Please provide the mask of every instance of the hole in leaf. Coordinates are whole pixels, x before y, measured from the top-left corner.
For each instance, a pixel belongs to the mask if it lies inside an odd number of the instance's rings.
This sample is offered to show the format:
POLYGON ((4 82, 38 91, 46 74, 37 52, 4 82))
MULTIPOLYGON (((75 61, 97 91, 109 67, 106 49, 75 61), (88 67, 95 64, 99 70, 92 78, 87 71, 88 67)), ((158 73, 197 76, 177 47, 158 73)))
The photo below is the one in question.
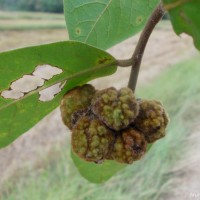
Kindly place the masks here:
POLYGON ((39 87, 43 86, 45 81, 44 80, 44 79, 30 75, 24 75, 23 77, 13 82, 10 87, 11 87, 11 89, 15 91, 19 91, 25 93, 27 93, 34 90, 39 87))
MULTIPOLYGON (((64 71, 63 70, 57 67, 56 67, 46 64, 42 65, 39 65, 37 66, 32 74, 33 75, 25 75, 21 78, 17 80, 12 82, 10 86, 10 89, 2 91, 0 95, 4 98, 16 100, 22 98, 26 94, 34 90, 43 86, 46 80, 50 80, 54 76, 62 73, 64 71)), ((54 97, 54 95, 60 92, 63 86, 62 82, 51 87, 46 89, 48 91, 51 91, 52 89, 53 93, 51 95, 50 92, 48 92, 48 96, 44 91, 44 93, 47 99, 52 100, 54 97)), ((41 97, 42 99, 44 98, 45 99, 42 95, 41 97)))
POLYGON ((24 93, 21 92, 16 90, 17 91, 13 90, 6 90, 1 93, 1 94, 4 98, 11 99, 18 99, 24 96, 24 93))
POLYGON ((62 88, 65 86, 66 82, 66 80, 63 84, 61 83, 56 84, 43 90, 39 92, 40 96, 39 100, 44 102, 49 101, 51 101, 57 94, 61 92, 62 88))
POLYGON ((38 65, 33 73, 34 76, 47 80, 51 79, 54 76, 62 73, 64 71, 56 67, 54 67, 50 65, 38 65))

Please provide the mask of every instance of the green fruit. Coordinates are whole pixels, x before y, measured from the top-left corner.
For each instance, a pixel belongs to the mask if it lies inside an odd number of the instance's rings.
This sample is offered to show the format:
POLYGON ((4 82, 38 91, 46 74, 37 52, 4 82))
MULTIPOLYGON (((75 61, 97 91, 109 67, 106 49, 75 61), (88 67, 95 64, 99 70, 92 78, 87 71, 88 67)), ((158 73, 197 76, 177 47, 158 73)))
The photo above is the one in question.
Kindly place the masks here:
POLYGON ((161 103, 157 101, 153 100, 140 100, 139 103, 140 109, 139 114, 135 120, 133 124, 133 126, 137 128, 139 130, 144 133, 146 140, 150 143, 152 143, 161 138, 165 136, 166 132, 165 130, 167 125, 169 121, 168 116, 163 107, 161 103))
POLYGON ((110 152, 112 147, 115 140, 115 137, 112 131, 109 129, 93 115, 89 115, 91 116, 84 116, 80 118, 74 127, 72 131, 72 148, 73 150, 78 156, 87 161, 99 163, 103 162, 103 161, 107 156, 110 152))
POLYGON ((122 131, 122 133, 117 135, 117 138, 112 152, 110 158, 111 158, 116 161, 122 163, 130 164, 137 160, 138 160, 145 154, 146 150, 147 143, 144 137, 141 133, 137 131, 132 128, 125 129, 127 130, 122 131))
POLYGON ((118 91, 114 88, 113 87, 100 91, 97 92, 92 100, 92 103, 91 108, 94 114, 109 127, 114 130, 118 131, 127 127, 132 123, 138 114, 139 109, 137 100, 136 100, 134 95, 132 91, 128 88, 122 88, 122 89, 118 91))
POLYGON ((72 129, 72 128, 80 116, 81 116, 88 111, 92 99, 95 93, 96 92, 94 87, 91 85, 87 84, 79 87, 77 87, 67 92, 64 96, 61 102, 61 106, 60 107, 62 119, 65 125, 70 129, 72 129))

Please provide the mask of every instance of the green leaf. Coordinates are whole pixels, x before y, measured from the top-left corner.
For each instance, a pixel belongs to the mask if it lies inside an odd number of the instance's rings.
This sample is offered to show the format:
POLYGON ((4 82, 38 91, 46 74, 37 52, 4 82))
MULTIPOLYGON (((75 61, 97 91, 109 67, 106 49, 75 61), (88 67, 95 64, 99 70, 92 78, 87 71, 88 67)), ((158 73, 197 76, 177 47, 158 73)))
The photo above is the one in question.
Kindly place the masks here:
POLYGON ((114 58, 107 53, 93 47, 81 43, 79 42, 69 41, 67 42, 63 42, 21 49, 3 53, 0 53, 0 148, 9 144, 22 134, 27 131, 44 117, 58 106, 59 106, 60 101, 65 92, 77 85, 80 85, 98 77, 109 75, 116 71, 116 62, 114 58), (31 75, 33 78, 33 72, 38 65, 44 65, 45 63, 60 69, 63 73, 58 74, 47 81, 40 87, 24 94, 24 96, 18 99, 8 99, 3 96, 4 91, 12 88, 12 82, 21 78, 25 75, 31 75), (67 81, 62 91, 58 94, 50 101, 43 101, 39 100, 40 97, 39 92, 57 83, 63 83, 66 79, 67 81))
POLYGON ((64 0, 65 17, 69 34, 70 39, 83 42, 104 49, 106 49, 122 41, 135 34, 143 28, 149 16, 152 12, 159 1, 160 0, 126 0, 122 1, 114 0, 87 0, 83 1, 79 0, 64 0))
MULTIPOLYGON (((71 152, 71 156, 73 161, 77 168, 79 172, 84 178, 93 183, 104 183, 121 170, 128 166, 127 164, 119 163, 115 161, 109 160, 104 161, 102 164, 96 164, 91 162, 87 162, 78 157, 72 150, 71 152)), ((152 144, 149 144, 147 148, 147 151, 149 151, 152 146, 152 144)), ((133 165, 134 167, 134 162, 133 165)))
POLYGON ((200 50, 200 17, 199 13, 200 9, 200 1, 198 0, 163 0, 164 6, 165 9, 169 11, 171 21, 173 25, 174 30, 178 35, 182 33, 186 33, 193 37, 195 46, 200 50))
POLYGON ((79 172, 84 178, 93 183, 104 183, 119 171, 126 167, 128 165, 124 164, 121 164, 111 160, 112 161, 108 161, 108 160, 101 164, 96 164, 91 162, 87 162, 81 159, 72 151, 71 152, 71 156, 73 161, 77 168, 79 172))

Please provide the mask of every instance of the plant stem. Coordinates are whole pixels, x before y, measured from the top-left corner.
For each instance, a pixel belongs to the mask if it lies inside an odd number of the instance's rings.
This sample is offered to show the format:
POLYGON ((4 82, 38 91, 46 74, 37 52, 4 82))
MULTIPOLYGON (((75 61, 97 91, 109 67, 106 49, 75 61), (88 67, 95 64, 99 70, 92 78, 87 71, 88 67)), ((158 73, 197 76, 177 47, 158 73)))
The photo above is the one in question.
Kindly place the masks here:
POLYGON ((142 32, 136 47, 134 52, 131 58, 127 60, 118 60, 118 65, 122 67, 132 66, 131 73, 128 85, 129 89, 130 88, 135 92, 139 71, 145 48, 147 44, 149 38, 156 25, 162 18, 165 12, 164 11, 162 7, 162 4, 159 4, 150 17, 147 23, 142 32))

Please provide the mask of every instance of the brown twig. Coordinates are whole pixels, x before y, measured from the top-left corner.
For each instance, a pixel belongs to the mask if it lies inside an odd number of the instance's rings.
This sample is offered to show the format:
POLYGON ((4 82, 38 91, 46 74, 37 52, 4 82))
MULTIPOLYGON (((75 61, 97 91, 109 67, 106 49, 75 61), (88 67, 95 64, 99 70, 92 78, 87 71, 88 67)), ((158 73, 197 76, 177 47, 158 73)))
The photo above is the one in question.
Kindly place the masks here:
POLYGON ((150 17, 145 27, 142 32, 136 47, 134 52, 131 58, 127 60, 118 60, 118 65, 122 67, 132 66, 132 68, 128 86, 130 88, 135 92, 136 85, 140 68, 140 67, 144 52, 146 46, 149 38, 156 25, 162 18, 165 12, 164 11, 162 7, 162 4, 159 4, 150 17))

